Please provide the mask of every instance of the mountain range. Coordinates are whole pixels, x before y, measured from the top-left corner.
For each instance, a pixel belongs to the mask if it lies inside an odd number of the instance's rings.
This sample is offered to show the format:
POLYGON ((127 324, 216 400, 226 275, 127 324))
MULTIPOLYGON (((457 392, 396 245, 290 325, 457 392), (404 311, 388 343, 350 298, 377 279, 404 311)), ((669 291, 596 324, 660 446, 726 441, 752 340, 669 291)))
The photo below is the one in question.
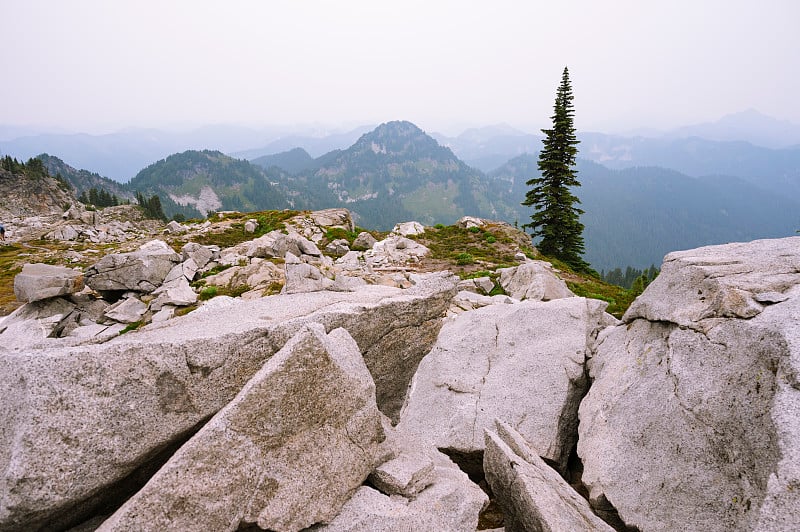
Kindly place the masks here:
MULTIPOLYGON (((527 189, 525 181, 537 175, 535 148, 541 139, 501 126, 468 130, 454 140, 428 134, 409 122, 388 122, 362 134, 350 145, 314 157, 302 146, 244 161, 214 150, 190 150, 169 155, 144 168, 128 184, 118 184, 91 172, 77 170, 54 156, 41 156, 51 173, 61 173, 79 192, 89 187, 103 188, 121 197, 130 197, 137 191, 160 196, 167 216, 201 217, 212 210, 315 209, 338 206, 350 208, 360 226, 386 231, 399 221, 415 219, 427 225, 452 223, 465 214, 524 224, 530 215, 520 204, 527 189), (502 164, 485 173, 457 155, 468 157, 506 158, 502 164)), ((597 270, 628 266, 643 268, 656 263, 669 251, 722 242, 791 235, 800 225, 800 148, 764 148, 747 143, 690 138, 630 138, 588 133, 581 136, 578 170, 583 186, 576 191, 584 210, 586 258, 597 270)))

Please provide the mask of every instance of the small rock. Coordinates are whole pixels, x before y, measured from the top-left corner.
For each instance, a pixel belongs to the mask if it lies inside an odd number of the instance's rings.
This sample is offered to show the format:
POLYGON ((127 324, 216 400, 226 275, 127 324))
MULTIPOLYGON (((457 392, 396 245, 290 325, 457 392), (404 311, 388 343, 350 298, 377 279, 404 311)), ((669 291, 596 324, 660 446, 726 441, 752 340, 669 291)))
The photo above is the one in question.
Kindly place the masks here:
POLYGON ((358 234, 352 245, 352 249, 362 251, 372 248, 377 241, 373 235, 366 231, 362 231, 362 232, 358 234))
POLYGON ((488 277, 478 277, 480 278, 466 279, 459 282, 458 289, 473 292, 478 294, 487 295, 494 289, 494 282, 488 277))
POLYGON ((121 299, 121 300, 107 308, 104 314, 106 318, 122 323, 132 324, 141 321, 143 316, 147 310, 147 305, 135 297, 121 299))
POLYGON ((469 216, 464 216, 456 222, 457 226, 462 228, 469 229, 473 227, 482 228, 487 224, 483 219, 475 217, 469 216))
POLYGON ((434 462, 429 458, 423 455, 402 454, 399 456, 382 464, 373 471, 369 478, 370 482, 380 491, 389 495, 396 494, 411 497, 417 494, 431 484, 434 480, 434 462))
POLYGON ((328 253, 338 257, 343 256, 349 252, 350 250, 348 241, 345 239, 336 239, 331 242, 327 245, 325 249, 328 253))
POLYGON ((187 232, 188 229, 175 220, 171 220, 166 226, 165 231, 171 234, 181 234, 187 232))
POLYGON ((183 262, 190 258, 194 260, 198 268, 204 268, 213 257, 213 250, 210 248, 193 242, 189 242, 182 247, 181 252, 183 262))

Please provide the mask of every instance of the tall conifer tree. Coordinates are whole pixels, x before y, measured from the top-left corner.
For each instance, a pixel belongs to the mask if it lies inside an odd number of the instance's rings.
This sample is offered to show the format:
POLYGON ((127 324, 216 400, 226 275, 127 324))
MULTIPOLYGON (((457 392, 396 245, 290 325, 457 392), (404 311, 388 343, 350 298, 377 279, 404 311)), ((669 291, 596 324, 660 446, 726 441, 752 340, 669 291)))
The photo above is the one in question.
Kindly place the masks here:
POLYGON ((543 148, 539 155, 538 166, 541 177, 529 179, 526 184, 531 187, 521 205, 534 207, 535 211, 531 216, 531 221, 523 226, 531 229, 534 237, 542 237, 537 244, 538 250, 544 255, 556 258, 579 270, 589 270, 589 265, 580 257, 584 253, 583 226, 579 217, 584 211, 577 207, 580 201, 569 188, 580 186, 575 168, 578 142, 573 124, 574 109, 572 102, 573 98, 568 70, 565 66, 555 102, 552 128, 542 130, 546 137, 543 141, 543 148))

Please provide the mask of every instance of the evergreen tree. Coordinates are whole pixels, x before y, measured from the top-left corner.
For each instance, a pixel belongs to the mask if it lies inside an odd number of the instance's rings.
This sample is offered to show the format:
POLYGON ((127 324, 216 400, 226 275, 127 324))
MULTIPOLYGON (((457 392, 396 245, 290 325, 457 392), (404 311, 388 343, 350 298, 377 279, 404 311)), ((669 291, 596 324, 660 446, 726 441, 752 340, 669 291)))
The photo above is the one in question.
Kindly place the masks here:
POLYGON ((543 141, 543 148, 539 155, 538 166, 541 177, 529 179, 526 184, 531 187, 521 205, 534 207, 535 211, 531 216, 531 221, 523 226, 531 229, 534 237, 542 237, 536 246, 543 255, 554 257, 566 263, 577 270, 589 270, 589 265, 580 257, 584 253, 583 226, 579 219, 583 211, 576 206, 580 201, 569 188, 580 186, 575 168, 578 142, 573 124, 574 109, 572 102, 573 98, 568 71, 565 66, 555 102, 552 129, 541 130, 547 136, 543 141))

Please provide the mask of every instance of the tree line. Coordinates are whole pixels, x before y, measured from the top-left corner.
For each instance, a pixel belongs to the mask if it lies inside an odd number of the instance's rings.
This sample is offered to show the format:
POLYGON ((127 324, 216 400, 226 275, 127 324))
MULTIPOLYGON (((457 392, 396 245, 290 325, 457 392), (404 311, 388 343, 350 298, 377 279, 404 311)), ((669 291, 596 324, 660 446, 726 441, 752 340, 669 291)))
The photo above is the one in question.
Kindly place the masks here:
POLYGON ((24 175, 29 178, 40 179, 47 178, 51 178, 55 179, 59 187, 65 191, 72 189, 72 185, 59 172, 54 176, 50 175, 43 162, 37 158, 31 158, 26 162, 19 161, 15 158, 7 155, 0 158, 0 168, 16 175, 24 175))
POLYGON ((78 198, 79 201, 87 205, 92 205, 96 207, 108 207, 123 204, 115 194, 111 194, 107 191, 103 189, 99 189, 91 187, 88 192, 84 190, 78 198))
POLYGON ((149 197, 144 196, 141 192, 137 191, 136 194, 136 200, 139 206, 148 218, 156 219, 166 221, 167 219, 166 215, 164 214, 160 199, 158 195, 154 195, 149 197))
POLYGON ((607 272, 601 271, 600 276, 602 280, 608 283, 636 291, 640 293, 656 278, 660 271, 654 264, 649 267, 641 270, 628 266, 624 271, 619 267, 607 272))

